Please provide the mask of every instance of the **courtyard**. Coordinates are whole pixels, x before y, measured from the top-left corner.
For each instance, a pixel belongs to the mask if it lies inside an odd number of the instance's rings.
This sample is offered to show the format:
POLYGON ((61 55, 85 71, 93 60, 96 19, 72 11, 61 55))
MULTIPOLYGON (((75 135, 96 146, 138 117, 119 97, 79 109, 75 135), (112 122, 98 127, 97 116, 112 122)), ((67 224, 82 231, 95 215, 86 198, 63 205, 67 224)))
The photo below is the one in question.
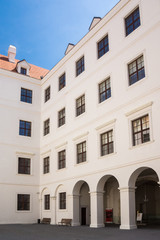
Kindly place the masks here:
POLYGON ((34 224, 13 224, 9 225, 0 225, 0 240, 126 240, 154 240, 160 240, 160 226, 156 226, 142 227, 138 229, 132 230, 121 230, 117 227, 111 227, 111 226, 104 228, 90 228, 86 226, 73 227, 61 226, 52 225, 34 224))

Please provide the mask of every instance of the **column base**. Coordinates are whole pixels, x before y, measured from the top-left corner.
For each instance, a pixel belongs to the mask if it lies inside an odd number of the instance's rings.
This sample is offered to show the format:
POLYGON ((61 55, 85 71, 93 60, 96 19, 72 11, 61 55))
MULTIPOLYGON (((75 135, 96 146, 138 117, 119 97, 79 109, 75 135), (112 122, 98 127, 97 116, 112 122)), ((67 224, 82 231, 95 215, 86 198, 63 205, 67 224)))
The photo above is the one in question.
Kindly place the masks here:
POLYGON ((120 229, 125 230, 137 229, 137 225, 120 225, 120 229))
POLYGON ((80 223, 78 221, 77 223, 73 222, 72 225, 73 226, 80 226, 80 223))
POLYGON ((103 224, 90 224, 90 227, 93 228, 101 228, 106 226, 103 224))

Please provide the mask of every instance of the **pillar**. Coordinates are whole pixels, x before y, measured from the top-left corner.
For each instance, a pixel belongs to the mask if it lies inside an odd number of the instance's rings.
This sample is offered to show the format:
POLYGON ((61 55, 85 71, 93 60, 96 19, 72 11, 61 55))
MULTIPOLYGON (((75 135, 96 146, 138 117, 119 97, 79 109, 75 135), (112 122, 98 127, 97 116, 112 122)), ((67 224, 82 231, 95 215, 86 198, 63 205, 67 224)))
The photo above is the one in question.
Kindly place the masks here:
POLYGON ((136 218, 135 201, 135 188, 132 188, 127 187, 123 188, 119 188, 120 192, 120 196, 121 210, 121 224, 120 229, 133 229, 137 228, 136 223, 136 218))
POLYGON ((104 227, 104 209, 103 196, 103 192, 90 192, 90 200, 91 208, 90 206, 91 216, 91 222, 90 227, 98 228, 100 227, 104 227))
POLYGON ((50 201, 51 199, 51 224, 54 225, 56 224, 56 197, 55 196, 51 196, 50 201))
POLYGON ((69 198, 69 215, 71 219, 72 217, 72 226, 80 226, 80 195, 76 194, 78 195, 73 194, 75 195, 70 195, 69 198))

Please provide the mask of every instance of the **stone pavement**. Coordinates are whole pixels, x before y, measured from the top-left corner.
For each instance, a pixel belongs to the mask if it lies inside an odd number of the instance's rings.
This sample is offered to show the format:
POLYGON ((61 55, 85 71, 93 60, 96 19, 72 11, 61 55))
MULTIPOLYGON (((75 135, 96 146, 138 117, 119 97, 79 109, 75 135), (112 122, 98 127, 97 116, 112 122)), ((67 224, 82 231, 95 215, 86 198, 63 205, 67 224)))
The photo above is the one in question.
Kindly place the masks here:
POLYGON ((151 228, 147 227, 148 228, 142 228, 134 230, 121 230, 117 227, 95 228, 91 228, 84 226, 75 227, 59 226, 50 225, 34 224, 12 224, 10 225, 0 225, 0 240, 160 240, 160 227, 151 228))

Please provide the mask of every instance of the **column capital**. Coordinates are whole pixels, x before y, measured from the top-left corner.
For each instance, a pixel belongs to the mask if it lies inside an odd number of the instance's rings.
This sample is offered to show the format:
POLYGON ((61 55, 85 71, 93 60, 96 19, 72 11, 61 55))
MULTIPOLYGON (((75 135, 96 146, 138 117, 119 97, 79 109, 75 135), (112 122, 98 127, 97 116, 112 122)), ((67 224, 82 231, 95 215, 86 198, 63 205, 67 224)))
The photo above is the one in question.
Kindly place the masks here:
POLYGON ((104 191, 100 191, 102 192, 96 191, 92 191, 94 192, 89 192, 90 195, 102 195, 106 192, 104 191))
POLYGON ((120 192, 134 192, 135 191, 137 187, 130 187, 126 186, 128 187, 120 187, 118 188, 120 192))

